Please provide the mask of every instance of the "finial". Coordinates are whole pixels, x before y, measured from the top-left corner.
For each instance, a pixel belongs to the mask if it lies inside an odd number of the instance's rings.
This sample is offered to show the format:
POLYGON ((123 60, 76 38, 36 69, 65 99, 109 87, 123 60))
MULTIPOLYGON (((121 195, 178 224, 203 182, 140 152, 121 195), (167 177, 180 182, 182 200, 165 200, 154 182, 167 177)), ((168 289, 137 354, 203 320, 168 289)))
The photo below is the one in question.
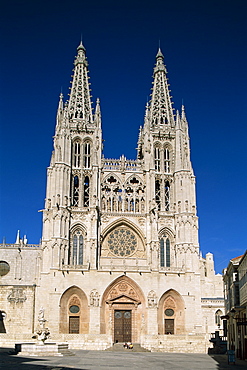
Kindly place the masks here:
POLYGON ((80 41, 80 43, 78 47, 77 46, 77 51, 81 50, 85 51, 86 50, 83 44, 82 45, 82 41, 80 41))
POLYGON ((164 59, 164 56, 162 52, 161 51, 160 47, 159 46, 158 52, 156 56, 156 59, 160 58, 164 59))
POLYGON ((18 230, 17 233, 16 241, 15 244, 20 244, 20 230, 18 230))

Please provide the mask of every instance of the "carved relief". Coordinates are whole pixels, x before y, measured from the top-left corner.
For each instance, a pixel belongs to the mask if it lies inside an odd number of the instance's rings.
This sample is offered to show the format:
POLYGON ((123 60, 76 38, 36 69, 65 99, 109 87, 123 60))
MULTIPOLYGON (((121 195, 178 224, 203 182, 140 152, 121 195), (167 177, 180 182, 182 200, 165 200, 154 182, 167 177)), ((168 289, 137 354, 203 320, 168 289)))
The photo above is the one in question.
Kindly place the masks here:
POLYGON ((70 300, 69 302, 69 306, 75 305, 80 306, 80 301, 78 297, 77 296, 73 296, 70 300))
POLYGON ((108 295, 108 299, 112 300, 115 298, 120 297, 122 297, 118 299, 118 301, 120 300, 124 302, 132 301, 133 303, 133 300, 138 301, 139 301, 139 297, 134 288, 129 284, 123 281, 121 281, 115 285, 110 291, 108 295), (124 298, 123 296, 124 294, 124 298))
POLYGON ((148 293, 148 298, 147 296, 148 302, 148 308, 156 308, 157 306, 157 297, 156 293, 152 290, 148 293))
POLYGON ((164 303, 164 308, 168 308, 175 309, 176 307, 174 300, 173 301, 172 297, 169 296, 169 298, 168 296, 164 303))
POLYGON ((99 299, 100 297, 98 291, 94 289, 94 290, 91 291, 90 296, 90 306, 95 307, 99 307, 99 299))
POLYGON ((25 294, 25 292, 23 288, 12 288, 12 290, 10 294, 8 295, 7 300, 10 302, 17 303, 21 303, 25 302, 27 298, 25 294))

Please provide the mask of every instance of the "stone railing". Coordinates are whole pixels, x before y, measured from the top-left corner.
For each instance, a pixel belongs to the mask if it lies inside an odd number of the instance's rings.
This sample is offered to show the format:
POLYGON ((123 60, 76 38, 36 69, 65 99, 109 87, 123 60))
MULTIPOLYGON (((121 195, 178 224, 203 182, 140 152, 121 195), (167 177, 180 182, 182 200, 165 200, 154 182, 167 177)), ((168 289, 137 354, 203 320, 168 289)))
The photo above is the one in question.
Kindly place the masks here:
POLYGON ((103 170, 118 171, 137 171, 141 169, 140 163, 139 163, 135 160, 128 160, 123 156, 119 159, 103 159, 102 162, 102 166, 103 170))
POLYGON ((20 249, 27 248, 41 248, 41 245, 39 244, 22 244, 24 243, 16 244, 10 244, 2 243, 1 245, 0 243, 0 248, 22 248, 20 249))

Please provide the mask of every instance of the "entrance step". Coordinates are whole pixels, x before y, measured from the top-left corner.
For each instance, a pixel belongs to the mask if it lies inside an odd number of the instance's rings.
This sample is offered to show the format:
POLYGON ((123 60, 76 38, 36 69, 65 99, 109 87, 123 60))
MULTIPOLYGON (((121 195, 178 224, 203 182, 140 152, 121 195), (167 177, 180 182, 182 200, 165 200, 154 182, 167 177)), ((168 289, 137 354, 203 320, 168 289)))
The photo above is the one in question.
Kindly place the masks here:
POLYGON ((116 343, 111 347, 106 349, 106 351, 123 352, 150 352, 150 351, 142 347, 141 346, 139 343, 133 343, 133 348, 131 349, 124 348, 124 343, 116 343))

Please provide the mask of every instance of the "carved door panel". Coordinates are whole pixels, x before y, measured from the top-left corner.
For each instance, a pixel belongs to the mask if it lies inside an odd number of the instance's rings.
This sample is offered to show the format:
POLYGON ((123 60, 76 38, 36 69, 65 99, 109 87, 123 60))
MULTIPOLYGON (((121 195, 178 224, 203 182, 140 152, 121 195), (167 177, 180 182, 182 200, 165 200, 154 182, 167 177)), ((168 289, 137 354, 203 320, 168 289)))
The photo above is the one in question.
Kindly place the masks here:
POLYGON ((131 342, 131 310, 115 310, 114 313, 114 342, 131 342))
POLYGON ((165 334, 174 334, 174 319, 165 319, 165 334))
POLYGON ((79 334, 79 325, 80 321, 79 316, 70 316, 69 319, 69 333, 72 334, 79 334))

